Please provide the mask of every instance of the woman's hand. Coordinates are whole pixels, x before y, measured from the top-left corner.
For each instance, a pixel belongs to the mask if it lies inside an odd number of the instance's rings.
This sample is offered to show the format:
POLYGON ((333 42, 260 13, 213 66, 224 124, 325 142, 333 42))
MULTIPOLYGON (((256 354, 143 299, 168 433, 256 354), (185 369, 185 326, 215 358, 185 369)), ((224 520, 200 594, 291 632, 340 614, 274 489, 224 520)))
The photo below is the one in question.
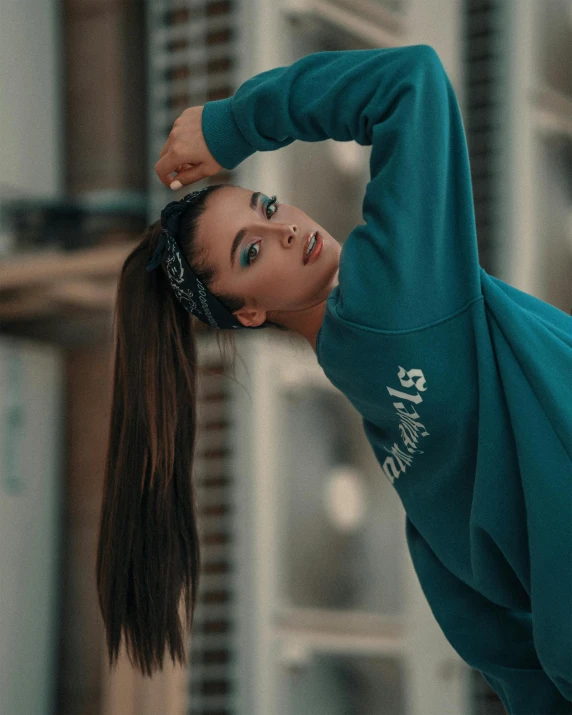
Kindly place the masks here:
POLYGON ((223 167, 214 159, 205 142, 202 130, 202 114, 204 105, 186 108, 175 121, 167 140, 161 152, 159 161, 155 164, 154 168, 161 182, 174 190, 179 189, 184 185, 191 184, 218 173, 223 167))

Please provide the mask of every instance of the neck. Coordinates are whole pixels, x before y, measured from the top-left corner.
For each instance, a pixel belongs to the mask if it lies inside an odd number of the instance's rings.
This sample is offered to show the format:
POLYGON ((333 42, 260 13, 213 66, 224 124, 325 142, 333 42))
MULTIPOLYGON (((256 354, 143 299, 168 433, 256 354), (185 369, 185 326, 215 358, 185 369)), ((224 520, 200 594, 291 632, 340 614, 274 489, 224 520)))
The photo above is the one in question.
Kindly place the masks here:
POLYGON ((300 335, 308 341, 316 353, 316 342, 317 334, 322 324, 326 308, 326 299, 320 303, 305 310, 300 312, 294 312, 282 313, 277 319, 281 324, 286 326, 290 330, 300 335))
MULTIPOLYGON (((269 318, 278 322, 294 332, 300 335, 308 341, 315 353, 316 351, 316 339, 325 315, 327 298, 321 302, 309 308, 299 311, 292 311, 277 313, 269 318)), ((338 285, 338 273, 336 273, 331 289, 338 285)))

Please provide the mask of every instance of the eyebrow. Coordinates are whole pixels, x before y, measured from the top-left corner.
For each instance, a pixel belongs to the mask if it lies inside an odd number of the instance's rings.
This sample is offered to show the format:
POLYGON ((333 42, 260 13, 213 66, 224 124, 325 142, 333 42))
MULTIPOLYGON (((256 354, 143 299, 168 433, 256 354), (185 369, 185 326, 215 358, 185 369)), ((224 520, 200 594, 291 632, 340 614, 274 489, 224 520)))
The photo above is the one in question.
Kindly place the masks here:
MULTIPOLYGON (((239 230, 233 240, 230 253, 231 266, 234 268, 235 256, 239 246, 243 239, 247 231, 244 227, 243 229, 239 230)), ((258 209, 258 202, 261 196, 262 196, 262 192, 258 191, 252 194, 250 202, 250 208, 257 213, 258 209)))

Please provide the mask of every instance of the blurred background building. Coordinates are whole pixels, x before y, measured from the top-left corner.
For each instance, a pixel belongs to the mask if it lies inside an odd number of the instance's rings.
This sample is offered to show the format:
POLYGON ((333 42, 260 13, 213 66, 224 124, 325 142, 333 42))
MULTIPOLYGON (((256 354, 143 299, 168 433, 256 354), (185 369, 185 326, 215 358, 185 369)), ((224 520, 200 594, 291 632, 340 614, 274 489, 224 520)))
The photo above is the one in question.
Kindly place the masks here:
MULTIPOLYGON (((173 197, 152 170, 174 121, 186 107, 229 96, 250 76, 317 51, 430 44, 438 53, 455 88, 463 116, 471 160, 480 260, 486 271, 570 313, 572 309, 572 0, 0 0, 0 557, 0 715, 495 715, 505 710, 480 674, 462 662, 441 633, 421 592, 406 549, 402 503, 385 479, 361 430, 361 419, 349 402, 326 381, 309 346, 292 335, 238 335, 237 384, 227 378, 211 329, 200 330, 201 360, 211 375, 202 377, 197 471, 205 563, 188 669, 167 667, 151 679, 143 679, 123 656, 116 671, 109 673, 95 586, 95 551, 109 415, 112 355, 111 320, 118 270, 143 230, 173 197)), ((361 218, 370 148, 330 141, 312 144, 296 142, 280 151, 254 154, 236 168, 193 186, 227 182, 274 194, 302 208, 342 242, 361 218)))

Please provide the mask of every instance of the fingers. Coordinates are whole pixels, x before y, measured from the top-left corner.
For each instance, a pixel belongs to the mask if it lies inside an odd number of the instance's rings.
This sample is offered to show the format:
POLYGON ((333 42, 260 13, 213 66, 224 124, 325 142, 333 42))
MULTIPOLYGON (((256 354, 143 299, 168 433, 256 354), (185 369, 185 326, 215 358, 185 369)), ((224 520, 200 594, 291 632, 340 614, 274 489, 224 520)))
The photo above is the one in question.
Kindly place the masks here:
POLYGON ((165 186, 169 186, 173 179, 171 175, 177 172, 180 167, 187 166, 192 166, 189 164, 181 164, 180 159, 167 151, 154 166, 154 169, 159 179, 165 186))
POLYGON ((187 171, 195 167, 194 166, 194 165, 190 163, 185 163, 178 165, 174 171, 169 174, 170 179, 172 179, 176 177, 176 175, 184 171, 187 171))
POLYGON ((197 167, 192 168, 178 173, 175 180, 170 183, 170 189, 176 190, 188 185, 195 183, 205 178, 205 175, 201 168, 197 167))
POLYGON ((169 186, 170 180, 169 176, 173 171, 174 167, 168 162, 168 157, 163 157, 154 165, 154 169, 159 179, 165 186, 169 186))

